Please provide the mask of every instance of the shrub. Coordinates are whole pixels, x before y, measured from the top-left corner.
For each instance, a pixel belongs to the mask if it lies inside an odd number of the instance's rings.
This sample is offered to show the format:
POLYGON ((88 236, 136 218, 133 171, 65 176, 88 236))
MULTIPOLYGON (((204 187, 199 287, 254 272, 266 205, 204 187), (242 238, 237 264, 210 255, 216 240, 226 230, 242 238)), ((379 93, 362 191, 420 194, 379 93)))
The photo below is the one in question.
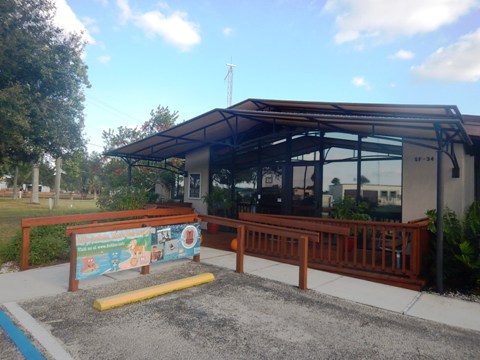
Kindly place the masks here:
POLYGON ((222 216, 227 217, 232 208, 233 204, 231 200, 230 190, 216 186, 213 186, 209 192, 202 196, 202 200, 207 206, 209 215, 222 216))
MULTIPOLYGON (((70 239, 65 236, 65 225, 51 225, 32 228, 30 239, 30 265, 43 265, 60 261, 65 261, 69 259, 70 239)), ((20 259, 20 252, 22 235, 19 231, 11 241, 0 248, 0 263, 8 261, 14 261, 18 263, 20 259)))
MULTIPOLYGON (((444 284, 447 289, 465 292, 480 292, 480 202, 474 202, 466 212, 460 221, 457 216, 451 209, 445 209, 443 218, 444 218, 443 228, 444 240, 443 244, 444 250, 443 258, 444 262, 443 266, 444 270, 444 284)), ((436 264, 435 259, 436 255, 436 242, 434 238, 429 257, 431 265, 432 274, 436 276, 436 264)), ((429 230, 436 235, 436 229, 435 227, 437 215, 435 210, 430 210, 426 213, 430 219, 429 230)))
POLYGON ((18 263, 20 258, 21 238, 21 232, 9 241, 0 246, 0 264, 9 261, 14 261, 18 263))
POLYGON ((333 218, 340 219, 363 220, 371 220, 370 216, 368 215, 369 207, 368 202, 364 201, 358 203, 351 197, 347 196, 339 202, 336 203, 330 216, 333 218))
POLYGON ((102 210, 113 211, 143 209, 149 200, 149 192, 142 189, 131 186, 125 186, 113 189, 109 191, 102 191, 97 202, 97 204, 102 210))

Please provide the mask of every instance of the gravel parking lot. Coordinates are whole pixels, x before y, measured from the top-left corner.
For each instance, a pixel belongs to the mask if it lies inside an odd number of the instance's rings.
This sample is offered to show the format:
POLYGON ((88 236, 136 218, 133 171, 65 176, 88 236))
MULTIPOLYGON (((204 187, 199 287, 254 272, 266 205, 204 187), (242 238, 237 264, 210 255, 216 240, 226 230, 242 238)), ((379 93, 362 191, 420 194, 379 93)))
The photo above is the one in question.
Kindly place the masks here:
MULTIPOLYGON (((327 296, 311 291, 301 291, 294 287, 246 274, 238 274, 226 269, 194 262, 183 262, 157 273, 148 275, 135 280, 118 281, 104 286, 21 303, 20 305, 62 342, 66 350, 76 359, 236 359, 370 359, 374 358, 407 359, 431 358, 440 359, 480 359, 480 333, 452 327, 393 313, 327 296), (101 312, 92 308, 94 299, 198 274, 211 271, 218 278, 214 282, 123 307, 101 312)), ((0 335, 0 359, 16 358, 3 346, 5 341, 0 335)))

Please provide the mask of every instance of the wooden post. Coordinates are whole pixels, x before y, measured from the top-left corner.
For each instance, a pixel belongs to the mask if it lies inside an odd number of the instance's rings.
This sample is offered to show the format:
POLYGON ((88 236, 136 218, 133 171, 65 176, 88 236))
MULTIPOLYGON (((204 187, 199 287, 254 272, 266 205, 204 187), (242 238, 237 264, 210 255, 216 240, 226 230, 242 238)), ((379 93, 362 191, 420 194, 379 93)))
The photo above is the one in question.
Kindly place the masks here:
POLYGON ((308 237, 304 236, 302 236, 301 238, 300 236, 299 247, 299 255, 300 259, 299 270, 299 288, 303 290, 308 288, 307 287, 307 283, 308 261, 308 237))
POLYGON ((244 271, 244 258, 245 236, 245 227, 246 226, 242 225, 237 228, 237 241, 236 262, 236 272, 241 273, 245 272, 244 271))
POLYGON ((421 273, 421 255, 425 254, 421 254, 420 237, 420 228, 418 227, 411 233, 410 246, 410 261, 412 272, 412 277, 418 277, 421 273))
POLYGON ((150 272, 150 265, 145 265, 141 267, 141 275, 148 275, 150 272))
POLYGON ((74 292, 72 291, 77 291, 79 288, 79 280, 76 280, 76 259, 77 256, 76 251, 76 234, 72 234, 71 237, 70 259, 70 267, 69 282, 69 286, 68 290, 74 292))
POLYGON ((20 255, 20 270, 27 270, 29 267, 29 263, 30 241, 30 227, 23 227, 22 230, 22 239, 20 255))
POLYGON ((284 258, 288 257, 287 256, 287 237, 285 236, 281 236, 280 240, 281 242, 281 252, 280 256, 284 258))

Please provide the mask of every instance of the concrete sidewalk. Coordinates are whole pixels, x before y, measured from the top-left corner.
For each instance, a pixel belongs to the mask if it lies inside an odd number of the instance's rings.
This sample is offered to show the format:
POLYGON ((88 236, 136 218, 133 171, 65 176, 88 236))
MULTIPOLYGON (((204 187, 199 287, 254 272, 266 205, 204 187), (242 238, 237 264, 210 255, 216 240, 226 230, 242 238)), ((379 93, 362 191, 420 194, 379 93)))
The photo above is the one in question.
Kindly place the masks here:
MULTIPOLYGON (((316 270, 308 269, 308 288, 316 292, 410 316, 416 317, 463 328, 480 331, 480 303, 476 303, 385 285, 316 270)), ((30 300, 37 297, 48 296, 68 292, 69 263, 54 266, 0 275, 0 304, 30 300)), ((249 256, 245 256, 244 268, 246 273, 296 286, 298 285, 298 266, 290 265, 249 256)), ((234 253, 203 247, 201 251, 201 262, 234 270, 236 262, 236 257, 234 253)), ((111 274, 80 282, 80 288, 89 288, 112 282, 141 276, 137 270, 131 270, 111 274)), ((151 273, 160 272, 167 267, 176 266, 179 261, 151 266, 151 273)))

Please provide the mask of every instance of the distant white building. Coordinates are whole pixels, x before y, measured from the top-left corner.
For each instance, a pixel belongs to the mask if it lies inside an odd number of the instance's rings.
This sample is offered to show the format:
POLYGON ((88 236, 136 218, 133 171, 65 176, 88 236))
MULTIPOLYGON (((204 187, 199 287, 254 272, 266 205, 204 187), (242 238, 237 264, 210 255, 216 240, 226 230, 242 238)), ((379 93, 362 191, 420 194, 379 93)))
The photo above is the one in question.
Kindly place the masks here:
MULTIPOLYGON (((50 192, 51 192, 51 188, 48 186, 39 184, 39 192, 45 193, 50 192)), ((21 189, 23 191, 32 191, 32 184, 22 184, 21 189)))
MULTIPOLYGON (((381 206, 390 205, 401 206, 402 200, 402 196, 401 192, 402 188, 400 185, 385 185, 363 184, 361 187, 361 197, 364 199, 381 206)), ((329 185, 329 191, 333 198, 334 203, 340 201, 347 196, 354 198, 356 198, 357 184, 340 184, 336 185, 329 185)))

